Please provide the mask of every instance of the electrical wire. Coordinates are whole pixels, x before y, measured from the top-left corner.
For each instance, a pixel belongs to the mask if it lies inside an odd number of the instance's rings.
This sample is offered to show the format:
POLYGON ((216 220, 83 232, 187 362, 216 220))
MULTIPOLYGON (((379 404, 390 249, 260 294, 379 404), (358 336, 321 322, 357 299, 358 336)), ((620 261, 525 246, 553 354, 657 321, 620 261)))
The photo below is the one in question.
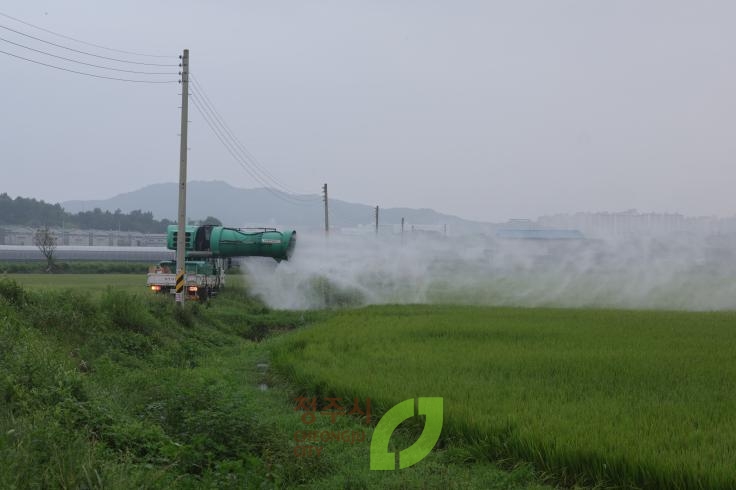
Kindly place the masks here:
POLYGON ((175 58, 175 56, 167 55, 157 55, 117 49, 108 47, 101 45, 88 42, 49 30, 30 23, 4 13, 0 12, 0 16, 10 19, 25 25, 56 36, 69 40, 93 47, 104 49, 109 51, 138 56, 157 58, 175 58))
POLYGON ((178 83, 178 80, 149 80, 127 79, 93 74, 65 68, 31 59, 20 56, 15 54, 0 50, 0 53, 9 56, 33 63, 60 70, 91 77, 112 80, 136 83, 162 84, 167 83, 178 83))
POLYGON ((238 153, 239 160, 243 166, 247 166, 250 174, 265 186, 270 187, 274 187, 281 192, 288 195, 291 200, 303 202, 315 202, 321 199, 317 196, 311 196, 299 195, 287 188, 271 175, 268 179, 264 174, 269 175, 262 169, 255 167, 245 154, 244 148, 232 134, 228 134, 227 128, 220 122, 219 124, 211 109, 207 107, 201 95, 196 90, 192 90, 192 96, 193 100, 197 100, 201 109, 206 112, 213 124, 218 127, 220 133, 233 149, 235 153, 238 153))
POLYGON ((283 183, 266 169, 248 149, 237 137, 214 106, 199 82, 190 74, 190 79, 193 83, 193 88, 192 92, 193 96, 199 96, 200 102, 209 112, 213 119, 222 129, 234 146, 239 149, 244 159, 249 162, 250 166, 266 180, 270 180, 272 185, 291 195, 292 199, 308 202, 317 201, 321 199, 319 196, 308 196, 293 189, 283 183))
POLYGON ((180 66, 177 64, 171 64, 153 63, 141 62, 103 56, 72 48, 37 37, 0 24, 0 28, 10 31, 15 33, 59 48, 64 49, 81 54, 98 58, 114 61, 131 64, 150 66, 173 67, 180 66))
MULTIPOLYGON (((193 96, 200 97, 200 102, 212 118, 224 132, 228 136, 228 140, 232 142, 235 147, 240 150, 241 154, 245 160, 252 160, 253 158, 249 151, 244 146, 237 137, 235 137, 227 124, 223 120, 219 114, 209 101, 206 94, 202 88, 191 79, 193 83, 192 90, 193 96)), ((257 165, 251 165, 252 168, 266 179, 271 181, 274 186, 283 188, 293 194, 293 192, 280 183, 275 177, 266 170, 261 168, 257 165)))
POLYGON ((234 149, 231 143, 228 142, 224 135, 213 123, 209 116, 193 97, 192 101, 195 108, 200 114, 220 142, 230 154, 245 170, 255 181, 264 186, 265 190, 283 201, 293 205, 300 205, 305 204, 291 198, 289 194, 271 187, 266 183, 256 174, 252 170, 241 158, 234 149))
POLYGON ((283 201, 293 205, 303 205, 306 203, 292 199, 290 195, 281 191, 272 188, 254 173, 250 167, 244 162, 241 159, 230 143, 219 128, 211 121, 210 117, 200 105, 198 98, 192 97, 192 101, 195 108, 203 118, 206 123, 231 156, 244 168, 249 175, 259 183, 264 186, 264 189, 283 201))
POLYGON ((80 61, 70 58, 68 58, 37 49, 11 41, 0 36, 0 41, 8 43, 25 49, 56 58, 75 63, 97 68, 114 71, 137 74, 150 75, 165 75, 174 76, 178 73, 155 72, 151 72, 132 70, 114 68, 80 61))
POLYGON ((221 132, 212 122, 209 117, 200 106, 196 99, 192 99, 193 104, 217 138, 234 159, 243 167, 250 176, 260 184, 264 186, 264 189, 279 199, 289 204, 300 206, 306 204, 290 198, 289 194, 283 192, 272 188, 266 183, 265 183, 244 163, 226 140, 221 132))
POLYGON ((215 119, 225 131, 238 146, 248 158, 254 161, 254 166, 262 170, 265 175, 280 186, 292 193, 296 193, 285 185, 282 185, 276 178, 260 165, 256 158, 250 152, 245 146, 233 133, 227 124, 212 103, 203 87, 200 85, 194 76, 190 74, 190 80, 192 81, 194 90, 202 96, 204 104, 208 108, 215 119))
POLYGON ((306 193, 297 191, 283 183, 265 168, 240 140, 235 135, 223 118, 208 99, 201 86, 195 82, 192 92, 193 97, 199 97, 200 103, 204 109, 208 111, 213 121, 218 124, 229 141, 239 150, 242 157, 250 167, 264 179, 270 181, 269 185, 276 187, 284 193, 291 194, 291 198, 298 201, 308 202, 319 201, 319 196, 311 196, 306 193))
MULTIPOLYGON (((212 131, 235 160, 257 181, 275 196, 291 204, 300 204, 319 201, 321 197, 301 195, 284 184, 266 169, 235 135, 214 106, 203 88, 197 81, 193 80, 192 102, 212 131)), ((0 24, 0 28, 40 42, 76 53, 101 59, 123 63, 146 66, 176 67, 181 65, 142 62, 100 55, 73 48, 31 35, 16 29, 0 24)), ((76 74, 102 79, 139 83, 177 83, 179 80, 146 80, 115 77, 75 70, 25 57, 11 52, 0 50, 0 54, 43 66, 76 74)), ((175 75, 174 73, 154 72, 131 70, 84 62, 77 59, 69 58, 38 49, 0 37, 0 41, 37 53, 70 62, 105 70, 143 75, 175 75)), ((163 58, 167 56, 151 55, 115 49, 70 37, 32 24, 0 12, 1 16, 53 35, 94 47, 131 55, 163 58)))

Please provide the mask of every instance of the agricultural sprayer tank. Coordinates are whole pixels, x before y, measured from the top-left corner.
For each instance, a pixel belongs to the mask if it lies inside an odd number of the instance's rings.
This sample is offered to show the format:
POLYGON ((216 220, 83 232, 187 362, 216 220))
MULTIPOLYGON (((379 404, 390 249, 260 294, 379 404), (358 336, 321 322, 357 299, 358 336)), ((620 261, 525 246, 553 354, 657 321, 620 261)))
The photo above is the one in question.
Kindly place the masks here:
MULTIPOLYGON (((188 258, 208 257, 215 258, 246 257, 253 256, 270 257, 278 261, 289 259, 295 246, 296 240, 296 232, 292 230, 278 231, 272 228, 242 229, 208 225, 199 226, 187 225, 185 229, 185 253, 188 258)), ((167 248, 175 250, 177 245, 178 225, 169 225, 167 232, 167 248)))
MULTIPOLYGON (((247 257, 251 256, 270 257, 278 261, 289 259, 294 248, 296 240, 296 232, 292 230, 280 231, 270 228, 240 229, 209 225, 197 226, 190 225, 185 227, 185 269, 183 291, 190 299, 205 300, 222 289, 225 282, 225 261, 233 257, 247 257)), ((172 261, 164 261, 150 269, 147 278, 147 286, 156 293, 174 293, 177 285, 176 264, 172 261)), ((176 250, 178 237, 178 225, 170 225, 167 230, 167 249, 176 250)))

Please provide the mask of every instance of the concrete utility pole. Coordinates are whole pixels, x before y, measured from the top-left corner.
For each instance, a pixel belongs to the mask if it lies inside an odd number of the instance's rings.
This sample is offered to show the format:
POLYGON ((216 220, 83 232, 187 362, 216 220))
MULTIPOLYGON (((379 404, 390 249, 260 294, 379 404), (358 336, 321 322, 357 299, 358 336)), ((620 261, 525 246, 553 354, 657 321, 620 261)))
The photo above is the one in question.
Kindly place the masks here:
POLYGON ((328 197, 327 182, 323 186, 324 213, 325 231, 326 235, 330 234, 329 233, 329 222, 328 201, 328 197))
POLYGON ((375 231, 376 235, 378 234, 379 220, 379 206, 376 206, 375 209, 375 231))
POLYGON ((184 290, 185 284, 185 250, 186 240, 185 236, 186 214, 186 191, 187 169, 187 139, 188 121, 189 49, 184 49, 181 59, 181 74, 182 94, 181 117, 180 150, 180 165, 179 188, 178 215, 178 225, 176 259, 177 268, 176 281, 176 302, 181 306, 185 300, 186 294, 184 290))

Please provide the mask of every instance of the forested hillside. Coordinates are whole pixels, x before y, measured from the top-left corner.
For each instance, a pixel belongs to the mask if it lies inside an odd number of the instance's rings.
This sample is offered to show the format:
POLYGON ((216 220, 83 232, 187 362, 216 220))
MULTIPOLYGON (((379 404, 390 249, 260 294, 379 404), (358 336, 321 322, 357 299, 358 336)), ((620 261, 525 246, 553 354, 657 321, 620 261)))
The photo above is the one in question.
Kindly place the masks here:
POLYGON ((114 212, 103 211, 99 208, 89 211, 84 211, 73 214, 67 212, 58 204, 52 204, 32 198, 17 197, 13 199, 6 193, 1 193, 0 198, 0 225, 12 225, 36 227, 41 226, 105 230, 114 229, 124 231, 136 231, 144 233, 163 233, 168 225, 174 223, 168 219, 156 220, 151 212, 144 212, 140 210, 134 210, 129 213, 124 213, 119 209, 114 212))

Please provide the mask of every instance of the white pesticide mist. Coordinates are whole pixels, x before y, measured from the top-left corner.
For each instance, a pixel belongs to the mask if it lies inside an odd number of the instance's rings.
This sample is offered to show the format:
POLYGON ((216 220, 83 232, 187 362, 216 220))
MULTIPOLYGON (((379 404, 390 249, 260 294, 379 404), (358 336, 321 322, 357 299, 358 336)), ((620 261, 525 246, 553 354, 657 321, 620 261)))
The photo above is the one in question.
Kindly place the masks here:
POLYGON ((445 303, 516 306, 601 307, 647 309, 710 310, 736 309, 736 237, 675 234, 667 236, 634 236, 605 239, 566 240, 512 240, 478 236, 446 236, 428 233, 408 233, 404 235, 343 235, 335 233, 329 236, 300 234, 292 260, 277 264, 270 259, 248 259, 244 261, 251 289, 273 308, 302 309, 389 303, 445 303))

